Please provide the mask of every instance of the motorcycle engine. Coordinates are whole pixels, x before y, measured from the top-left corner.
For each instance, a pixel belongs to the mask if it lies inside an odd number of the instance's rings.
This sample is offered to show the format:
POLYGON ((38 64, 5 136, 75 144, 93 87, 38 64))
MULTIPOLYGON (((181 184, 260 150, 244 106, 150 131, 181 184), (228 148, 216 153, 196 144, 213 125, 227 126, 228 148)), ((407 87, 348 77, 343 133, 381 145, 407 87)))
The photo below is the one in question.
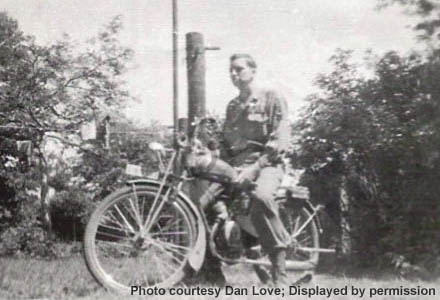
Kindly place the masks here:
POLYGON ((230 259, 237 259, 241 257, 244 251, 244 247, 242 241, 241 229, 235 221, 231 220, 226 220, 223 224, 219 229, 216 235, 214 240, 216 245, 217 250, 221 256, 230 259))

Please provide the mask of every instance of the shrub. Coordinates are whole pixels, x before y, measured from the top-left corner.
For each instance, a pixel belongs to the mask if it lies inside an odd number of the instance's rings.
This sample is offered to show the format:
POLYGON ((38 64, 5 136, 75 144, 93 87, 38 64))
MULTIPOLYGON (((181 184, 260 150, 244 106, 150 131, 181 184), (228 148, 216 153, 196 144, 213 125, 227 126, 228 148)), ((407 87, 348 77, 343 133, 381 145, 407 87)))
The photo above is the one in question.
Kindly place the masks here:
POLYGON ((41 226, 41 224, 34 218, 27 218, 21 222, 16 226, 8 228, 0 234, 0 239, 3 243, 0 243, 0 256, 8 256, 6 255, 19 256, 28 255, 32 257, 49 258, 57 257, 52 247, 53 242, 51 240, 47 239, 45 231, 41 226))
POLYGON ((74 187, 69 190, 58 192, 53 200, 50 204, 50 211, 54 233, 63 240, 81 240, 84 232, 87 219, 94 207, 90 194, 85 193, 85 192, 77 187, 74 187))
MULTIPOLYGON (((438 117, 440 92, 437 82, 440 77, 439 55, 423 58, 419 53, 403 57, 392 51, 378 58, 371 55, 366 63, 374 66, 374 77, 366 77, 352 61, 350 51, 339 51, 330 59, 334 64, 333 72, 318 77, 316 82, 321 91, 309 97, 309 106, 295 129, 301 132, 299 157, 302 165, 310 173, 309 186, 312 196, 319 194, 319 199, 331 198, 343 188, 350 202, 347 217, 350 221, 353 261, 362 262, 362 267, 376 267, 388 263, 392 265, 392 257, 402 257, 409 263, 435 271, 438 267, 438 254, 440 250, 440 241, 438 237, 440 204, 436 196, 440 193, 438 182, 440 166, 440 122, 438 117)), ((338 203, 338 196, 333 199, 338 203)))

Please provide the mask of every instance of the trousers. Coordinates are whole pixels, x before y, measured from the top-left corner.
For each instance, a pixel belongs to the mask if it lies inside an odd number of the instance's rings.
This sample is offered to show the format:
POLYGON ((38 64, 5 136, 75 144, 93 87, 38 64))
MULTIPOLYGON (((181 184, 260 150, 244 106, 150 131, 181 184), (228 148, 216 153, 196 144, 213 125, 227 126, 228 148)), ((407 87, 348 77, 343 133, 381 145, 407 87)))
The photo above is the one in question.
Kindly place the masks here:
POLYGON ((266 252, 271 253, 278 248, 286 248, 290 242, 290 237, 281 220, 279 214, 279 207, 275 200, 277 190, 281 183, 284 174, 281 168, 274 166, 270 166, 262 168, 259 176, 256 180, 256 187, 250 194, 251 199, 250 218, 258 234, 261 245, 266 252))
MULTIPOLYGON (((251 203, 250 213, 251 221, 257 232, 262 247, 268 254, 279 248, 287 248, 291 241, 290 236, 283 224, 280 217, 278 204, 275 200, 278 188, 280 187, 284 174, 283 168, 277 165, 270 165, 264 167, 260 170, 259 175, 255 180, 256 186, 250 193, 251 203)), ((231 166, 235 168, 244 169, 255 163, 257 159, 261 156, 261 152, 253 152, 252 149, 249 151, 244 151, 232 158, 227 160, 231 166)), ((212 182, 209 188, 204 189, 202 196, 198 198, 204 210, 208 205, 214 201, 215 196, 221 193, 222 189, 221 185, 212 182)), ((232 178, 236 176, 233 171, 228 168, 223 164, 219 164, 214 169, 228 175, 232 178)))

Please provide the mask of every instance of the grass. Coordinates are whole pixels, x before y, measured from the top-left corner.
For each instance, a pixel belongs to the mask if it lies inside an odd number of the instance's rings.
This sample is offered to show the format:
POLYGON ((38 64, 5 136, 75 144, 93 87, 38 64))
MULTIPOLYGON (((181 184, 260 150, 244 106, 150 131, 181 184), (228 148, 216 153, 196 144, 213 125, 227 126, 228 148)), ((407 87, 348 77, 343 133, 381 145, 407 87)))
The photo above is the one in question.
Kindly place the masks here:
MULTIPOLYGON (((68 259, 49 261, 30 259, 16 259, 0 258, 0 299, 82 299, 86 300, 95 299, 159 299, 163 300, 174 299, 188 300, 193 299, 214 299, 214 296, 173 296, 169 295, 149 297, 145 296, 129 296, 123 297, 116 295, 109 294, 97 284, 87 270, 81 256, 77 255, 68 259)), ((362 299, 374 299, 380 300, 397 299, 440 299, 440 281, 432 282, 412 282, 392 279, 388 280, 377 280, 365 278, 339 277, 328 274, 317 274, 313 282, 304 287, 313 288, 317 286, 324 288, 342 288, 347 286, 350 291, 352 286, 366 289, 366 293, 362 299), (404 296, 400 297, 384 296, 375 296, 370 298, 369 289, 376 288, 397 288, 401 286, 406 287, 415 287, 420 286, 426 288, 432 287, 436 289, 436 296, 404 296)), ((248 266, 229 266, 225 268, 228 281, 236 287, 246 288, 251 294, 251 286, 259 281, 248 266)), ((219 300, 232 299, 248 300, 257 298, 264 299, 284 299, 279 296, 267 296, 245 295, 241 296, 225 295, 224 290, 220 293, 219 300)), ((330 299, 334 300, 343 299, 361 299, 359 296, 333 296, 329 298, 325 296, 310 296, 287 295, 287 290, 284 298, 291 299, 330 299)), ((296 278, 293 273, 292 279, 296 278)))
POLYGON ((62 299, 74 299, 89 295, 100 289, 92 277, 88 272, 86 267, 80 255, 67 259, 51 261, 32 259, 8 259, 4 258, 0 259, 0 299, 28 299, 39 298, 62 299))

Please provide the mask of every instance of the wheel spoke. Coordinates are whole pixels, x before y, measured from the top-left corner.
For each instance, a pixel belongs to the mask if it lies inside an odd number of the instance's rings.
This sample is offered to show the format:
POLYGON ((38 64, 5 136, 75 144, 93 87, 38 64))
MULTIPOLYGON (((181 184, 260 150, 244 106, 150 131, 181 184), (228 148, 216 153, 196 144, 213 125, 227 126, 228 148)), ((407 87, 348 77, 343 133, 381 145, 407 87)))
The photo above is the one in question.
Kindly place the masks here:
POLYGON ((131 254, 128 250, 124 250, 129 248, 131 249, 132 247, 127 245, 126 244, 124 249, 123 250, 124 245, 120 244, 121 245, 117 245, 116 243, 100 241, 96 246, 105 255, 108 255, 113 256, 117 253, 123 256, 127 256, 131 254))
POLYGON ((158 239, 155 239, 154 242, 151 243, 164 251, 164 253, 171 255, 173 257, 168 251, 180 256, 184 257, 186 256, 184 255, 190 251, 190 248, 173 244, 162 241, 158 239), (186 251, 185 253, 180 252, 183 250, 187 250, 186 251))
POLYGON ((310 245, 307 243, 305 243, 311 241, 311 237, 312 238, 310 235, 306 235, 305 237, 300 240, 297 240, 298 244, 303 245, 310 245))
POLYGON ((117 204, 114 205, 115 209, 121 217, 128 229, 133 233, 135 233, 135 231, 124 215, 120 210, 117 204))
MULTIPOLYGON (((171 265, 168 261, 158 257, 159 256, 155 256, 155 259, 161 264, 167 267, 168 267, 168 269, 172 271, 176 269, 175 268, 176 266, 171 265)), ((177 260, 177 263, 181 263, 183 261, 180 261, 176 258, 169 253, 167 252, 163 252, 167 254, 167 255, 171 255, 170 257, 173 258, 169 261, 177 260)))
POLYGON ((165 276, 167 271, 165 269, 164 272, 160 272, 158 265, 162 266, 167 267, 171 274, 172 274, 175 269, 175 266, 170 265, 166 260, 160 259, 156 256, 154 256, 155 261, 157 266, 156 269, 158 272, 158 277, 159 277, 163 278, 161 279, 162 281, 167 277, 165 276), (161 274, 164 273, 165 273, 165 275, 161 274))
POLYGON ((112 226, 107 224, 100 223, 99 226, 100 227, 104 227, 110 229, 116 230, 117 231, 121 231, 125 233, 127 232, 124 229, 124 228, 112 226))
POLYGON ((115 242, 99 240, 98 244, 102 245, 106 245, 106 244, 110 246, 122 247, 131 248, 129 249, 133 248, 133 246, 129 244, 115 242))
POLYGON ((144 225, 145 231, 146 232, 148 232, 153 224, 154 224, 164 205, 164 204, 168 202, 169 196, 171 189, 167 189, 165 195, 161 196, 158 195, 149 212, 146 220, 144 225))
POLYGON ((302 231, 308 227, 311 223, 313 218, 311 217, 313 216, 309 216, 300 227, 301 228, 297 229, 293 235, 293 237, 296 237, 300 235, 302 231))
POLYGON ((176 236, 177 235, 186 235, 190 234, 186 231, 172 231, 168 232, 162 232, 152 233, 151 236, 166 235, 176 236))
MULTIPOLYGON (((129 274, 131 274, 131 278, 135 280, 135 281, 139 279, 136 278, 143 278, 147 273, 146 271, 142 270, 141 271, 141 276, 137 275, 139 274, 134 271, 136 270, 132 270, 129 274)), ((140 261, 140 257, 136 257, 134 260, 136 261, 136 265, 143 266, 142 261, 140 261)))
MULTIPOLYGON (((159 227, 159 231, 162 232, 163 232, 167 230, 173 226, 173 225, 177 225, 179 221, 180 220, 176 218, 176 219, 171 222, 172 223, 167 224, 163 227, 157 226, 159 227)), ((158 219, 158 221, 157 224, 159 221, 158 219)))
POLYGON ((124 237, 119 236, 121 235, 116 235, 111 233, 105 232, 97 232, 97 235, 102 235, 106 236, 110 238, 121 239, 126 238, 124 237))
POLYGON ((188 252, 191 250, 189 247, 178 245, 166 242, 159 239, 155 239, 154 241, 160 244, 166 248, 171 249, 177 249, 184 250, 188 252))
POLYGON ((122 224, 121 223, 116 216, 114 216, 112 211, 110 211, 109 210, 108 215, 104 215, 102 219, 99 223, 100 227, 102 225, 104 225, 103 221, 110 222, 108 223, 116 224, 120 226, 119 229, 125 231, 123 232, 127 232, 130 229, 128 228, 122 224))
MULTIPOLYGON (((134 216, 132 213, 132 217, 134 217, 137 222, 138 227, 141 228, 142 228, 142 218, 139 212, 139 207, 137 201, 134 201, 134 203, 132 198, 128 198, 128 201, 133 212, 134 212, 134 216), (137 204, 134 204, 135 203, 137 204)), ((129 211, 130 213, 130 210, 129 211)))
POLYGON ((310 249, 319 248, 318 232, 314 218, 316 216, 305 208, 301 208, 300 210, 295 210, 292 208, 287 207, 283 212, 285 216, 284 220, 286 228, 294 242, 289 247, 287 255, 287 260, 289 260, 293 263, 291 268, 295 269, 294 262, 309 262, 315 266, 319 257, 319 253, 315 251, 302 251, 300 247, 312 248, 310 249))
POLYGON ((292 235, 295 235, 299 228, 300 216, 298 216, 295 220, 295 224, 293 229, 292 231, 292 235))
POLYGON ((122 191, 116 192, 114 197, 110 196, 98 206, 97 210, 92 216, 86 231, 85 244, 86 257, 90 270, 98 281, 108 288, 120 291, 129 290, 131 284, 146 286, 167 286, 178 283, 184 277, 184 269, 188 260, 188 256, 194 246, 197 233, 192 225, 193 217, 183 201, 179 198, 167 198, 175 196, 170 194, 171 189, 164 189, 162 194, 158 194, 151 187, 147 188, 139 187, 138 189, 129 187, 122 191), (145 231, 148 227, 150 231, 145 231))
MULTIPOLYGON (((141 229, 142 224, 143 210, 144 201, 142 204, 142 212, 139 206, 139 198, 137 194, 136 187, 136 185, 134 184, 132 184, 134 199, 135 197, 135 202, 136 206, 134 209, 137 214, 138 218, 138 224, 141 229)), ((131 198, 130 199, 131 201, 131 198)))
POLYGON ((169 249, 164 249, 164 247, 162 246, 156 245, 157 248, 163 252, 160 252, 166 255, 173 260, 177 260, 177 262, 182 263, 185 257, 185 255, 184 254, 177 252, 174 251, 169 249), (179 255, 183 257, 181 258, 180 258, 176 255, 179 255))
MULTIPOLYGON (((146 198, 145 196, 143 197, 142 198, 141 213, 142 219, 144 222, 145 210, 145 202, 146 198)), ((135 192, 137 199, 138 199, 137 193, 135 192)), ((142 223, 141 226, 143 225, 142 223)))

